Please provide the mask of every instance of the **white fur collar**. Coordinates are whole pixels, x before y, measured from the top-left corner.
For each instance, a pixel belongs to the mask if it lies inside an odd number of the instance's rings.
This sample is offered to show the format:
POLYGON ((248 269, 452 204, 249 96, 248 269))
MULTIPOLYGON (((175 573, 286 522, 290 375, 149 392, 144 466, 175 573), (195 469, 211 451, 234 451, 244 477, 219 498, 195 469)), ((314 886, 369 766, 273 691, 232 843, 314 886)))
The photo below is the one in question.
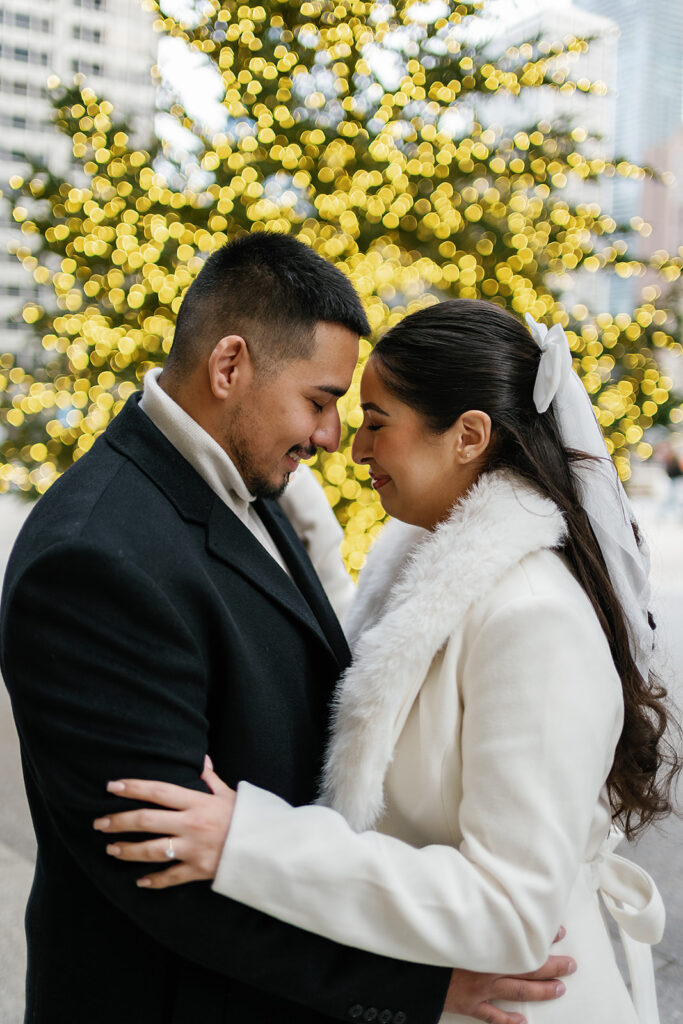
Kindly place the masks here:
POLYGON ((324 769, 321 802, 338 809, 357 831, 373 827, 384 809, 384 781, 401 729, 427 675, 432 660, 471 607, 492 589, 505 573, 527 555, 540 549, 558 547, 566 533, 565 522, 558 508, 521 479, 503 470, 484 474, 433 533, 392 520, 371 551, 347 625, 354 648, 354 660, 338 683, 333 710, 333 729, 324 769))

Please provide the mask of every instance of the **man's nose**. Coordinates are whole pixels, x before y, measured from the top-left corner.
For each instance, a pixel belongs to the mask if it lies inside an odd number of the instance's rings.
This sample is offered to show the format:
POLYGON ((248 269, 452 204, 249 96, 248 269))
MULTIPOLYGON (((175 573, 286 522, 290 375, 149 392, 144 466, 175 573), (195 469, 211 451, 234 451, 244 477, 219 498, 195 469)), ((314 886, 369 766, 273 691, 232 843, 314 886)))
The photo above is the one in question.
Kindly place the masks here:
POLYGON ((311 441, 316 447, 320 447, 330 453, 338 450, 341 438, 341 424, 339 414, 335 403, 331 408, 326 409, 321 421, 311 437, 311 441))

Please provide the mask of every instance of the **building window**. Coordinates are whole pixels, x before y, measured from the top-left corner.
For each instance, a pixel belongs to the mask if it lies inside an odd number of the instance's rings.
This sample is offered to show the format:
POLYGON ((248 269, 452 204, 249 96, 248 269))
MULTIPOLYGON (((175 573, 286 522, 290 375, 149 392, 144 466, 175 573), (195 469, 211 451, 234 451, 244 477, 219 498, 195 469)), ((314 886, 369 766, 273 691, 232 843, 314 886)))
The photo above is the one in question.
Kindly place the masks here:
POLYGON ((25 151, 14 149, 10 150, 0 146, 0 160, 5 160, 23 162, 28 162, 29 159, 25 151))
POLYGON ((13 25, 19 28, 26 29, 31 29, 46 33, 51 31, 51 24, 50 19, 35 17, 23 12, 16 12, 0 7, 0 24, 13 25))
POLYGON ((96 44, 101 44, 102 40, 102 33, 100 29, 94 29, 88 26, 76 25, 72 25, 72 35, 74 39, 81 40, 96 44))
POLYGON ((45 99, 48 95, 48 91, 46 86, 24 81, 14 81, 6 79, 0 79, 0 91, 6 93, 22 96, 27 96, 45 99))
POLYGON ((0 112, 0 126, 6 126, 17 129, 35 132, 41 132, 50 128, 52 123, 44 118, 30 118, 23 115, 19 115, 0 112))
POLYGON ((106 0, 73 0, 74 6, 93 10, 104 11, 106 8, 106 0))
POLYGON ((48 64, 48 53, 44 51, 36 51, 23 47, 9 47, 0 45, 0 56, 21 63, 26 63, 39 64, 45 66, 48 64))
POLYGON ((98 63, 93 63, 77 59, 72 59, 71 63, 71 67, 74 73, 80 73, 87 76, 100 77, 105 73, 102 65, 98 63))

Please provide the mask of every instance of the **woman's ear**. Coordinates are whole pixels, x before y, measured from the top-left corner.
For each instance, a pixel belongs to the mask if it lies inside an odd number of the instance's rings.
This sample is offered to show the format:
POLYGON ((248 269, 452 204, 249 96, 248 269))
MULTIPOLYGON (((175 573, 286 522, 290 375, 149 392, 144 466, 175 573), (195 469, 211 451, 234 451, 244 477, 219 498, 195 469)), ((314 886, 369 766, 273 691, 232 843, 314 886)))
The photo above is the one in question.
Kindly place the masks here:
POLYGON ((484 454, 488 447, 491 440, 492 429, 491 418, 487 413, 479 410, 468 410, 460 416, 454 425, 455 437, 454 451, 457 460, 464 464, 472 464, 484 454))
POLYGON ((220 339, 216 344, 209 357, 208 364, 209 382, 212 393, 217 399, 222 400, 228 398, 235 389, 251 381, 253 377, 253 364, 245 341, 240 335, 229 335, 220 339))

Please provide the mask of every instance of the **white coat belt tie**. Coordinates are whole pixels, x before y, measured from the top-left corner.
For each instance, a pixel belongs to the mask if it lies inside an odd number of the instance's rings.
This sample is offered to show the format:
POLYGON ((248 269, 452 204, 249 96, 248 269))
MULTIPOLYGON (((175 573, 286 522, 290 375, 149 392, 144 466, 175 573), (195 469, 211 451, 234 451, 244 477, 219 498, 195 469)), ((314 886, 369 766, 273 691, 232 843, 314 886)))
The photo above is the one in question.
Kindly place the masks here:
POLYGON ((595 890, 599 891, 606 908, 618 926, 629 970, 633 1002, 641 1024, 660 1024, 657 1003, 651 945, 661 941, 665 924, 665 908, 660 894, 651 876, 637 864, 616 854, 614 849, 624 837, 620 831, 613 829, 595 859, 587 864, 595 890))

